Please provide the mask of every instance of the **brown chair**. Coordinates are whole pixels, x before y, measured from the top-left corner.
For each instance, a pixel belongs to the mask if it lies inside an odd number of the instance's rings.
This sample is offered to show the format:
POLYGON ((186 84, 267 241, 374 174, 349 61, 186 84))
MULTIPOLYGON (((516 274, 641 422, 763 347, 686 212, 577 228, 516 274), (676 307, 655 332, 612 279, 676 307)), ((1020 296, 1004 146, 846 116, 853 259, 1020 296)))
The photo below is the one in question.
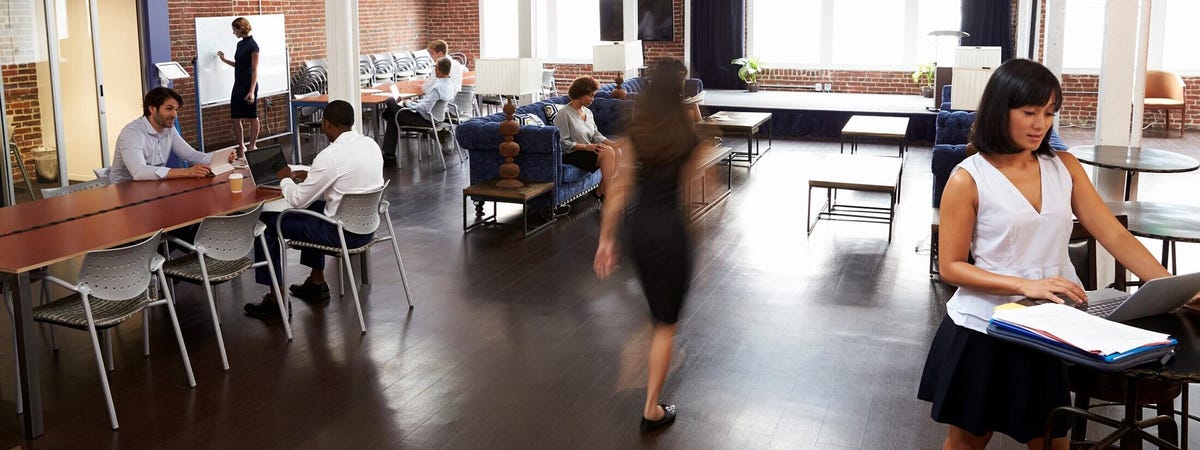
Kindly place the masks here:
POLYGON ((1181 77, 1175 73, 1155 70, 1147 70, 1145 78, 1144 111, 1161 110, 1165 113, 1164 128, 1164 134, 1169 136, 1170 114, 1172 110, 1180 111, 1180 137, 1182 137, 1186 123, 1186 88, 1181 77))

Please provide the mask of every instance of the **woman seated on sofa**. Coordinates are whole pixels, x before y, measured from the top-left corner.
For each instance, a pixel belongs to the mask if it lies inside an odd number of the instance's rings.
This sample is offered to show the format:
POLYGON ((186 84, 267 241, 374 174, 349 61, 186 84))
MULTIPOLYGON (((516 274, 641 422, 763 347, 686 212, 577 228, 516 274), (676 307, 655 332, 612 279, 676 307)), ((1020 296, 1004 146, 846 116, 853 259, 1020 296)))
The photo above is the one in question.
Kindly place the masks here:
POLYGON ((583 76, 573 80, 568 92, 570 102, 554 118, 553 125, 559 128, 563 153, 562 162, 590 172, 599 168, 601 172, 601 183, 593 193, 595 197, 602 200, 609 182, 616 173, 616 163, 619 159, 620 150, 617 143, 609 139, 599 132, 592 111, 587 107, 593 102, 595 93, 599 90, 599 84, 593 77, 583 76))

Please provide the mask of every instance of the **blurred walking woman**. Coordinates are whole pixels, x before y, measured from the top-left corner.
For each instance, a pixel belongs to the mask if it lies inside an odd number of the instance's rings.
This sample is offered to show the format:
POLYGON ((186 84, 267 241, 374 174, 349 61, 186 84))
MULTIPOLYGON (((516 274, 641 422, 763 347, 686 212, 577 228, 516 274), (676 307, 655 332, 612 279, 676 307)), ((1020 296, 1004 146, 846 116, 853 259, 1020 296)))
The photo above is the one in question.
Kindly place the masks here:
POLYGON ((247 148, 243 128, 249 126, 249 138, 248 149, 253 150, 256 146, 260 125, 257 116, 257 95, 258 91, 257 72, 259 61, 259 46, 250 34, 252 29, 248 19, 240 17, 232 21, 232 30, 234 35, 240 38, 232 61, 225 58, 223 51, 216 53, 224 63, 234 67, 234 83, 231 96, 230 107, 235 137, 237 141, 239 157, 247 148))
POLYGON ((668 60, 658 64, 652 71, 650 85, 636 100, 636 118, 628 123, 628 137, 622 143, 620 167, 624 174, 613 180, 608 200, 603 205, 601 232, 593 268, 601 279, 611 274, 618 260, 618 229, 627 204, 635 205, 624 219, 628 244, 627 253, 634 261, 638 276, 649 305, 654 326, 648 361, 648 383, 645 403, 641 415, 641 431, 651 431, 671 424, 677 415, 675 406, 659 400, 670 362, 677 320, 690 284, 691 272, 691 244, 687 228, 680 186, 690 180, 695 166, 694 155, 700 153, 702 141, 694 132, 682 102, 683 64, 677 60, 668 60))

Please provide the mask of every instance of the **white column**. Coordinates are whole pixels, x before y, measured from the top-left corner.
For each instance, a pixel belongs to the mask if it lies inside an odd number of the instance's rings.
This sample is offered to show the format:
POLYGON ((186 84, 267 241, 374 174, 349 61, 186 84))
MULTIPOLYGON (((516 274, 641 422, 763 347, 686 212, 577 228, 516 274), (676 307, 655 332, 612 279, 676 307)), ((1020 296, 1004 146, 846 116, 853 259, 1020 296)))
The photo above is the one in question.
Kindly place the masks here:
MULTIPOLYGON (((1128 146, 1140 141, 1141 131, 1139 126, 1135 126, 1132 116, 1136 114, 1140 123, 1141 99, 1144 95, 1143 87, 1148 34, 1141 20, 1128 20, 1133 17, 1149 20, 1149 0, 1142 4, 1136 1, 1122 0, 1107 0, 1097 104, 1096 143, 1100 145, 1128 146)), ((1093 179, 1100 194, 1105 200, 1118 200, 1123 198, 1124 172, 1106 169, 1094 169, 1093 179)))
POLYGON ((518 13, 516 27, 513 31, 518 41, 518 58, 530 58, 534 57, 534 50, 536 37, 533 30, 535 6, 533 4, 533 0, 517 0, 517 5, 518 13))
POLYGON ((1022 58, 1028 57, 1031 46, 1035 50, 1037 44, 1036 40, 1031 40, 1030 35, 1030 30, 1038 24, 1033 19, 1032 12, 1035 0, 1018 0, 1017 12, 1016 43, 1016 56, 1022 58))
POLYGON ((358 0, 325 0, 326 26, 326 56, 328 67, 328 88, 330 100, 343 100, 348 102, 355 108, 355 130, 362 133, 361 120, 361 97, 358 74, 358 57, 360 52, 358 26, 358 0))

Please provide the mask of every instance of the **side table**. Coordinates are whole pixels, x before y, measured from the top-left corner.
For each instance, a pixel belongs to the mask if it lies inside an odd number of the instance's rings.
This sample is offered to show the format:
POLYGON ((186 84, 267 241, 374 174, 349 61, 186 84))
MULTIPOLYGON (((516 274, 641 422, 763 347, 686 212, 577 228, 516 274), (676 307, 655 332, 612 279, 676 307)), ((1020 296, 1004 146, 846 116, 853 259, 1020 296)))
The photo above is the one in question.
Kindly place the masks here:
POLYGON ((732 187, 732 147, 715 147, 704 154, 700 155, 697 173, 690 182, 684 186, 688 203, 689 218, 694 221, 710 210, 730 195, 732 187))
POLYGON ((544 229, 556 221, 555 217, 551 216, 546 222, 530 229, 528 222, 528 202, 532 199, 552 192, 554 186, 552 182, 529 183, 520 188, 500 188, 495 185, 497 180, 493 179, 474 184, 463 189, 463 229, 465 233, 484 225, 498 224, 496 203, 510 203, 522 205, 522 223, 523 237, 527 237, 544 229), (467 219, 467 202, 468 196, 478 203, 475 212, 476 222, 468 226, 467 219), (490 216, 484 217, 482 202, 493 202, 493 210, 490 216))

